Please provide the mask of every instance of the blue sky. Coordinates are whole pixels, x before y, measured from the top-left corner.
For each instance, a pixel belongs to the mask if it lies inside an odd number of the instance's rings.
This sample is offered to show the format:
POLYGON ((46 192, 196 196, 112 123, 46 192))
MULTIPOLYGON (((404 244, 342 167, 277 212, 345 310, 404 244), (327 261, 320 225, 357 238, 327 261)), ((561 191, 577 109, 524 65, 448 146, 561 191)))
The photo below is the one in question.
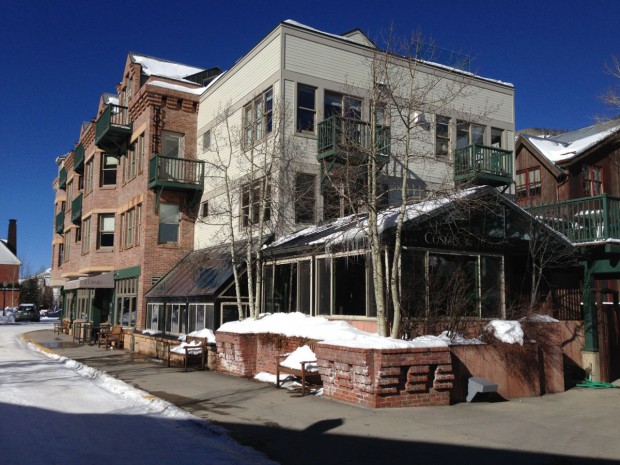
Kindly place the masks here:
POLYGON ((290 2, 275 0, 268 2, 186 0, 182 1, 141 0, 79 1, 21 0, 0 5, 0 96, 4 105, 0 117, 0 238, 6 238, 9 217, 18 220, 18 254, 27 272, 36 272, 51 266, 51 243, 53 235, 53 199, 52 182, 56 174, 55 158, 73 148, 79 134, 80 123, 95 116, 100 93, 113 91, 122 74, 127 52, 133 51, 204 68, 215 66, 227 69, 280 22, 290 18, 327 32, 341 33, 358 27, 373 39, 390 26, 402 35, 418 29, 442 48, 473 56, 472 72, 515 84, 516 128, 539 127, 574 129, 592 124, 597 117, 614 115, 598 98, 616 83, 604 70, 613 55, 620 55, 620 0, 561 0, 499 2, 495 0, 445 1, 336 1, 290 2))

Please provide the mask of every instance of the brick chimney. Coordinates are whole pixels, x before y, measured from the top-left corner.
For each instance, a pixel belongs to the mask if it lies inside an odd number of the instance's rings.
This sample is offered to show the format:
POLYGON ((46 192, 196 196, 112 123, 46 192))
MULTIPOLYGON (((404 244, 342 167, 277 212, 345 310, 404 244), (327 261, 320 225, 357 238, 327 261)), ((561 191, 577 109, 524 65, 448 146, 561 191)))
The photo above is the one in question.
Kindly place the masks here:
POLYGON ((16 219, 10 219, 9 222, 8 231, 7 244, 8 248, 12 251, 14 255, 17 255, 17 238, 16 219))

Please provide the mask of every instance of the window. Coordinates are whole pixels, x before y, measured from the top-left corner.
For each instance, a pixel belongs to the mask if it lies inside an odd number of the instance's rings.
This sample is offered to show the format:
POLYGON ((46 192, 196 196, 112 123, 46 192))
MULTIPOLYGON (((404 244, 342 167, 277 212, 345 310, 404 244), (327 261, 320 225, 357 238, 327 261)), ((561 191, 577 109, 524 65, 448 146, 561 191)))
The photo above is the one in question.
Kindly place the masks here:
POLYGON ((271 133, 273 129, 273 91, 271 88, 266 91, 257 97, 250 103, 244 107, 243 112, 244 146, 251 146, 263 140, 267 134, 271 133))
POLYGON ((99 227, 98 248, 110 248, 114 246, 114 237, 115 219, 114 214, 99 214, 99 227))
POLYGON ((260 220, 260 210, 262 204, 263 206, 263 221, 268 221, 270 218, 270 185, 266 183, 264 177, 251 183, 243 185, 241 189, 241 224, 244 228, 251 224, 258 224, 260 220))
POLYGON ((499 148, 503 148, 504 144, 503 140, 504 138, 504 130, 497 128, 491 128, 491 146, 494 147, 499 148))
POLYGON ((115 293, 116 297, 115 318, 115 323, 124 326, 128 326, 135 327, 137 314, 137 299, 139 283, 138 282, 138 277, 132 277, 123 279, 115 280, 115 293))
POLYGON ((601 167, 590 165, 583 165, 582 169, 583 177, 583 191, 585 196, 596 196, 601 194, 604 192, 603 185, 603 171, 601 167))
POLYGON ((71 230, 70 230, 66 232, 65 237, 64 247, 63 256, 64 260, 62 261, 66 262, 69 261, 70 257, 71 235, 71 230))
POLYGON ((66 205, 67 211, 70 211, 72 203, 73 197, 73 182, 68 182, 67 185, 67 191, 66 189, 67 195, 67 200, 66 205))
POLYGON ((516 196, 517 200, 528 199, 540 196, 541 192, 541 179, 540 166, 529 168, 523 170, 517 171, 516 178, 516 196))
POLYGON ((121 104, 127 106, 132 96, 132 89, 133 91, 132 81, 128 74, 127 76, 125 76, 125 84, 121 94, 121 104))
POLYGON ((85 194, 91 193, 93 189, 94 169, 94 157, 85 163, 85 194))
POLYGON ((80 226, 77 226, 75 229, 74 239, 75 243, 81 242, 82 238, 82 231, 80 226))
POLYGON ((315 219, 315 205, 316 201, 315 196, 315 176, 311 174, 301 173, 297 173, 295 179, 295 223, 314 223, 315 219))
POLYGON ((167 157, 176 158, 184 158, 184 138, 183 134, 175 133, 167 131, 163 131, 162 135, 163 137, 163 151, 162 155, 167 157))
POLYGON ((449 128, 450 118, 445 116, 440 115, 436 115, 435 133, 436 143, 435 149, 435 153, 437 157, 447 156, 449 153, 450 145, 449 128))
POLYGON ((211 131, 209 130, 203 134, 202 143, 203 147, 203 151, 208 151, 206 150, 210 149, 211 143, 211 131))
POLYGON ((145 154, 145 137, 142 133, 138 138, 135 149, 135 154, 136 160, 135 165, 137 174, 143 173, 143 169, 145 154))
POLYGON ((315 99, 316 88, 302 84, 298 84, 297 89, 297 132, 301 132, 314 133, 315 129, 315 116, 316 114, 315 99))
POLYGON ((160 207, 159 230, 158 241, 160 244, 169 243, 178 243, 179 225, 180 217, 179 206, 174 204, 161 204, 160 207))
POLYGON ((88 253, 90 249, 90 231, 91 219, 90 217, 83 220, 82 225, 82 235, 83 233, 82 242, 82 248, 81 250, 83 254, 88 253))
POLYGON ((456 143, 457 149, 472 145, 484 145, 484 136, 485 126, 477 125, 459 120, 457 123, 457 136, 456 143))
POLYGON ((64 244, 62 243, 61 242, 58 246, 58 265, 59 267, 62 266, 65 260, 64 249, 64 244))
POLYGON ((109 186, 116 185, 116 181, 117 171, 119 160, 117 156, 109 155, 104 153, 102 156, 102 162, 101 171, 100 186, 109 186))
POLYGON ((188 328, 187 326, 188 333, 204 329, 206 326, 207 309, 209 309, 211 314, 213 310, 213 305, 205 304, 189 304, 188 317, 188 328))
POLYGON ((209 208, 208 201, 206 201, 201 204, 201 217, 207 217, 209 214, 209 208))
POLYGON ((121 228, 122 232, 121 241, 123 248, 129 248, 139 244, 140 240, 141 212, 141 205, 137 205, 136 207, 130 209, 121 215, 121 228))
POLYGON ((339 116, 357 120, 361 120, 362 112, 362 99, 329 91, 325 91, 324 100, 324 119, 334 116, 339 116))
POLYGON ((162 317, 162 319, 159 318, 160 314, 163 315, 163 303, 147 303, 147 312, 145 325, 146 329, 156 330, 163 331, 163 324, 160 328, 160 321, 164 322, 162 317))

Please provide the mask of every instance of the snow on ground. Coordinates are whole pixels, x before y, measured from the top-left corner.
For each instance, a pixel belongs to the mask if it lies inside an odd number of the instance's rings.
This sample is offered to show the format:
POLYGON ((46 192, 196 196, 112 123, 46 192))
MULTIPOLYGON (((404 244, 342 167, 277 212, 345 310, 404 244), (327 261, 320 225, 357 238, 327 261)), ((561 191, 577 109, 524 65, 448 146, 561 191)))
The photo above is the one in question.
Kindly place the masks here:
POLYGON ((438 337, 443 340, 450 345, 468 345, 485 344, 477 338, 467 338, 462 334, 456 334, 453 337, 449 331, 443 331, 438 337))
POLYGON ((267 333, 276 333, 291 337, 299 337, 319 340, 325 344, 355 348, 378 349, 393 349, 443 347, 447 347, 447 342, 435 336, 422 336, 409 341, 380 336, 376 334, 365 332, 355 328, 345 321, 331 321, 323 317, 311 317, 300 312, 289 313, 261 314, 257 320, 249 318, 241 321, 229 322, 221 326, 218 331, 244 334, 267 333))
POLYGON ((0 425, 0 437, 10 438, 5 447, 0 445, 0 463, 4 465, 19 464, 40 465, 54 463, 70 463, 77 465, 107 462, 139 463, 199 463, 220 464, 273 463, 253 449, 240 445, 225 434, 223 429, 191 415, 171 404, 133 387, 105 373, 21 340, 18 336, 25 332, 48 327, 50 323, 32 323, 0 326, 0 407, 2 414, 0 425))
POLYGON ((510 320, 492 320, 485 328, 485 330, 494 335, 496 338, 505 343, 512 344, 518 343, 519 345, 523 345, 524 339, 523 341, 524 334, 521 325, 518 321, 510 320))

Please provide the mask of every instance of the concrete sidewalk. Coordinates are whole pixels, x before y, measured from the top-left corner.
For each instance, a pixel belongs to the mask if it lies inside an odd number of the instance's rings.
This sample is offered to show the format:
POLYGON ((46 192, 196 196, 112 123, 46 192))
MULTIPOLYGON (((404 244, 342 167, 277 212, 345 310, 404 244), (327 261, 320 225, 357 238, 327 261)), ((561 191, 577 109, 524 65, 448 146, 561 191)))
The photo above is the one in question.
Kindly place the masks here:
POLYGON ((25 337, 47 349, 113 375, 122 380, 225 428, 238 441, 253 446, 282 464, 352 464, 396 462, 405 461, 417 464, 429 463, 494 464, 502 463, 559 464, 620 463, 620 389, 599 390, 576 388, 562 394, 492 403, 482 401, 443 407, 403 408, 374 410, 342 403, 318 396, 301 397, 299 392, 276 389, 274 385, 208 371, 184 372, 182 368, 168 368, 165 363, 123 350, 109 350, 72 342, 71 336, 54 334, 52 329, 29 332, 25 337))

